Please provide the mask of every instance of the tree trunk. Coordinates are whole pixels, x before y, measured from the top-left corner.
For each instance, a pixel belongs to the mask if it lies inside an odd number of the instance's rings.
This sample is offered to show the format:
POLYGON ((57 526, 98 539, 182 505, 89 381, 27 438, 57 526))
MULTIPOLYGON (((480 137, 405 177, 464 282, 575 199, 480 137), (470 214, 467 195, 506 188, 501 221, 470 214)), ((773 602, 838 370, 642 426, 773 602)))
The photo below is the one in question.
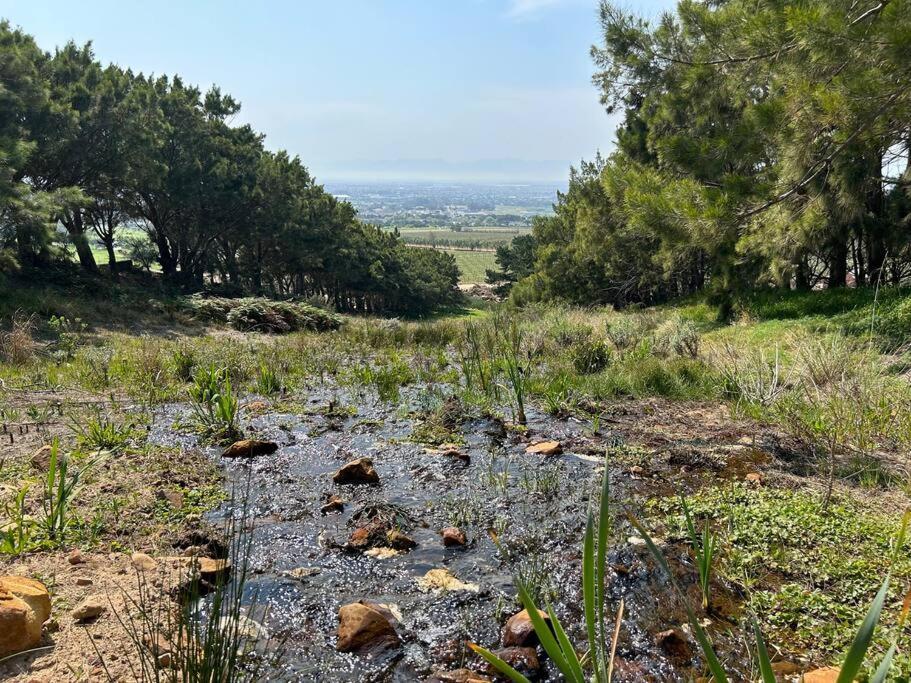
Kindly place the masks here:
POLYGON ((848 246, 845 240, 834 241, 830 254, 828 288, 837 288, 846 286, 847 272, 847 268, 848 246))
POLYGON ((98 269, 92 250, 85 233, 85 226, 82 215, 81 210, 76 210, 70 219, 63 222, 75 246, 81 266, 88 272, 97 273, 98 269))

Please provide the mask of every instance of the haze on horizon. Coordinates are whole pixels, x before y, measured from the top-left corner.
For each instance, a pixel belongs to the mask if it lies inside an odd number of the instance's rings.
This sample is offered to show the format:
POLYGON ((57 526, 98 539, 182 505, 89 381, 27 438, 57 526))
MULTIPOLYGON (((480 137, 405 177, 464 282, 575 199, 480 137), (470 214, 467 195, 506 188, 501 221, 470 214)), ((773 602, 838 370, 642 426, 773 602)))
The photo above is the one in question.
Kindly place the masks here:
MULTIPOLYGON (((0 15, 34 36, 43 49, 51 51, 71 39, 79 43, 92 41, 98 59, 148 73, 179 74, 204 88, 214 83, 242 102, 241 120, 266 133, 268 148, 284 148, 300 157, 319 180, 566 181, 569 165, 611 148, 617 119, 606 114, 590 81, 593 69, 587 47, 598 41, 597 0, 469 0, 457 3, 432 3, 421 0, 318 2, 279 1, 266 8, 238 2, 164 0, 153 4, 107 0, 87 4, 57 0, 29 3, 0 1, 0 15)), ((631 5, 652 15, 672 5, 671 0, 641 0, 631 5)))

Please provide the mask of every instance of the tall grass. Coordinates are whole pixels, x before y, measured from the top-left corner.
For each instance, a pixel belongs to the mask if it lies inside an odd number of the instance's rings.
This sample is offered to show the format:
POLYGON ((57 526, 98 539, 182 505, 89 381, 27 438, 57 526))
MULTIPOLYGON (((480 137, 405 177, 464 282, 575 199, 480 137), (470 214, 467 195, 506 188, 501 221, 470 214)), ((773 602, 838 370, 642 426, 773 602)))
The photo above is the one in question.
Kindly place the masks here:
POLYGON ((213 585, 206 585, 200 578, 197 565, 191 563, 189 586, 179 590, 162 590, 160 583, 150 580, 142 570, 137 571, 138 591, 135 598, 125 592, 126 609, 113 612, 133 645, 134 657, 128 660, 134 679, 147 683, 253 683, 270 680, 269 667, 278 664, 284 649, 283 643, 273 641, 263 627, 247 615, 261 613, 264 620, 269 614, 260 606, 257 592, 249 587, 249 556, 254 535, 247 514, 248 484, 239 516, 231 518, 225 531, 228 540, 231 571, 219 574, 213 585), (168 593, 180 593, 180 604, 174 605, 167 597, 168 593))
POLYGON ((64 544, 67 531, 73 520, 71 509, 72 503, 79 490, 82 477, 100 461, 97 457, 78 468, 71 469, 69 457, 60 453, 59 442, 55 439, 51 447, 48 472, 44 480, 42 502, 44 515, 43 520, 44 529, 49 539, 57 544, 64 544))

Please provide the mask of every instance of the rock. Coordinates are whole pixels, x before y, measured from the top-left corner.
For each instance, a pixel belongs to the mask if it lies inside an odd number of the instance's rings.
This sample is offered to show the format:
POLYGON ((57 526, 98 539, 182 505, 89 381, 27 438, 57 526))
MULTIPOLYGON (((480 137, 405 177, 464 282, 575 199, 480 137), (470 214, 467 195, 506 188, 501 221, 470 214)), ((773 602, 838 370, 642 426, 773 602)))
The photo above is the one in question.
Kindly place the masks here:
POLYGON ((464 533, 457 527, 446 527, 441 532, 443 543, 445 547, 454 547, 466 545, 466 538, 464 533))
POLYGON ((835 683, 839 677, 840 669, 835 667, 826 667, 807 672, 803 676, 803 683, 835 683))
POLYGON ((88 597, 71 612, 72 617, 78 622, 85 621, 96 618, 107 611, 107 601, 104 595, 97 594, 88 597))
POLYGON ((527 447, 524 451, 528 454, 535 454, 547 456, 562 454, 562 446, 561 442, 554 440, 548 440, 535 443, 527 447))
POLYGON ((327 501, 321 508, 321 514, 340 513, 344 511, 344 503, 343 499, 336 495, 330 495, 327 500, 327 501))
POLYGON ((333 481, 338 484, 374 484, 379 482, 379 478, 377 473, 373 466, 372 458, 362 457, 347 463, 333 475, 333 481))
POLYGON ((131 561, 135 569, 141 572, 153 571, 157 568, 157 564, 151 556, 141 552, 134 552, 131 556, 131 561))
POLYGON ((381 560, 389 559, 397 556, 401 554, 400 551, 389 547, 374 547, 376 548, 371 548, 365 551, 365 555, 381 560))
POLYGON ((507 647, 492 652, 498 657, 520 673, 528 677, 534 677, 540 669, 540 664, 535 647, 507 647))
POLYGON ((284 572, 285 575, 291 578, 301 581, 321 573, 321 567, 298 567, 284 572))
POLYGON ((380 604, 362 600, 342 606, 339 610, 339 623, 336 649, 341 652, 358 652, 366 650, 385 649, 398 646, 401 641, 395 629, 397 620, 390 610, 380 604))
POLYGON ((629 471, 632 476, 636 477, 640 477, 644 476, 645 472, 644 468, 640 466, 636 465, 631 467, 629 471))
POLYGON ((90 577, 85 577, 79 576, 81 577, 76 577, 75 582, 77 586, 89 586, 93 585, 93 581, 90 577))
POLYGON ((467 583, 461 581, 454 576, 448 569, 442 568, 430 569, 424 576, 417 579, 418 586, 423 590, 437 592, 463 591, 478 592, 479 588, 477 584, 467 583))
POLYGON ((465 668, 455 670, 436 672, 428 679, 427 683, 491 683, 491 679, 485 676, 465 668))
POLYGON ((378 521, 370 521, 365 524, 353 530, 348 539, 346 546, 349 550, 366 550, 366 549, 384 545, 387 541, 387 534, 392 532, 384 523, 378 521))
POLYGON ((409 550, 414 548, 418 545, 414 540, 402 532, 396 529, 392 529, 386 533, 386 539, 388 546, 396 550, 409 550))
POLYGON ((772 670, 779 677, 795 675, 800 672, 802 668, 801 666, 792 662, 784 661, 780 661, 771 663, 772 670))
POLYGON ((148 633, 143 636, 143 643, 148 650, 156 657, 172 652, 173 646, 169 640, 164 636, 160 634, 153 635, 148 633))
POLYGON ((166 652, 156 658, 156 664, 157 668, 162 669, 167 669, 171 668, 172 662, 172 656, 170 652, 166 652))
POLYGON ((268 410, 270 406, 268 402, 260 400, 256 400, 246 404, 244 407, 246 410, 252 413, 262 413, 268 410))
POLYGON ((638 547, 642 547, 647 545, 645 539, 637 536, 631 536, 626 540, 630 545, 638 547))
POLYGON ((51 608, 50 596, 45 586, 39 582, 28 578, 15 576, 1 576, 0 581, 0 658, 19 652, 37 647, 41 641, 42 624, 50 618, 51 608))
POLYGON ((67 556, 67 562, 71 565, 76 565, 81 564, 86 561, 80 549, 76 548, 70 552, 67 556))
MULTIPOLYGON (((531 619, 527 610, 524 609, 509 618, 504 627, 502 635, 502 642, 505 647, 519 647, 534 646, 539 642, 532 623, 531 619)), ((550 621, 549 614, 539 609, 538 613, 549 626, 550 621)))
POLYGON ((656 635, 656 644, 670 657, 674 659, 687 660, 692 657, 692 651, 686 635, 681 629, 673 628, 661 632, 656 635))
POLYGON ((278 445, 274 442, 251 439, 243 439, 232 444, 222 453, 222 457, 228 458, 253 457, 274 453, 278 449, 278 445))
POLYGON ((52 446, 48 445, 45 445, 41 447, 31 456, 30 461, 31 466, 38 471, 47 472, 50 465, 50 459, 52 451, 52 446))
POLYGON ((752 472, 745 475, 746 482, 752 486, 756 487, 761 486, 763 482, 763 478, 761 474, 757 472, 752 472))
POLYGON ((198 549, 195 554, 216 558, 223 558, 228 556, 229 550, 229 541, 225 538, 224 534, 208 524, 200 524, 195 528, 187 529, 172 542, 173 547, 182 551, 189 548, 194 548, 198 549))

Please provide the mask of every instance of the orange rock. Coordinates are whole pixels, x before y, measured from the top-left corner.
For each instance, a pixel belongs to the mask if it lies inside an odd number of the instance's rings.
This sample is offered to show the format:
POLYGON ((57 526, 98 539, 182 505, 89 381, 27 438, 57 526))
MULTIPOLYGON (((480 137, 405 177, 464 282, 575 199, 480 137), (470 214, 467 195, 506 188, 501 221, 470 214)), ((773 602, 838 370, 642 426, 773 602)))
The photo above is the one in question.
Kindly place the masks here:
POLYGON ((46 587, 39 582, 28 578, 15 576, 1 576, 0 581, 0 657, 36 647, 40 644, 42 625, 51 616, 51 601, 46 587))
MULTIPOLYGON (((527 610, 524 609, 513 616, 506 622, 502 636, 502 642, 505 647, 515 647, 534 646, 538 641, 531 619, 527 610)), ((538 610, 539 615, 549 624, 550 619, 546 612, 538 610)))
POLYGON ((548 440, 535 443, 526 448, 525 452, 529 454, 535 454, 548 456, 560 454, 562 451, 562 446, 561 442, 554 440, 548 440))
POLYGON ((347 463, 333 475, 333 481, 338 484, 371 484, 379 482, 379 477, 373 465, 372 459, 367 457, 362 457, 347 463))
POLYGON ((339 610, 339 623, 336 649, 341 652, 354 652, 371 649, 394 647, 401 643, 395 628, 396 619, 388 609, 381 605, 366 601, 360 601, 342 606, 339 610))
POLYGON ((835 683, 837 680, 841 669, 833 667, 826 667, 808 672, 803 675, 803 683, 835 683))
POLYGON ((746 475, 745 479, 750 485, 755 486, 761 486, 763 481, 762 475, 757 472, 751 472, 746 475))
POLYGON ((222 457, 229 458, 248 457, 252 457, 274 453, 279 448, 275 442, 250 439, 243 439, 232 444, 222 453, 222 457))

